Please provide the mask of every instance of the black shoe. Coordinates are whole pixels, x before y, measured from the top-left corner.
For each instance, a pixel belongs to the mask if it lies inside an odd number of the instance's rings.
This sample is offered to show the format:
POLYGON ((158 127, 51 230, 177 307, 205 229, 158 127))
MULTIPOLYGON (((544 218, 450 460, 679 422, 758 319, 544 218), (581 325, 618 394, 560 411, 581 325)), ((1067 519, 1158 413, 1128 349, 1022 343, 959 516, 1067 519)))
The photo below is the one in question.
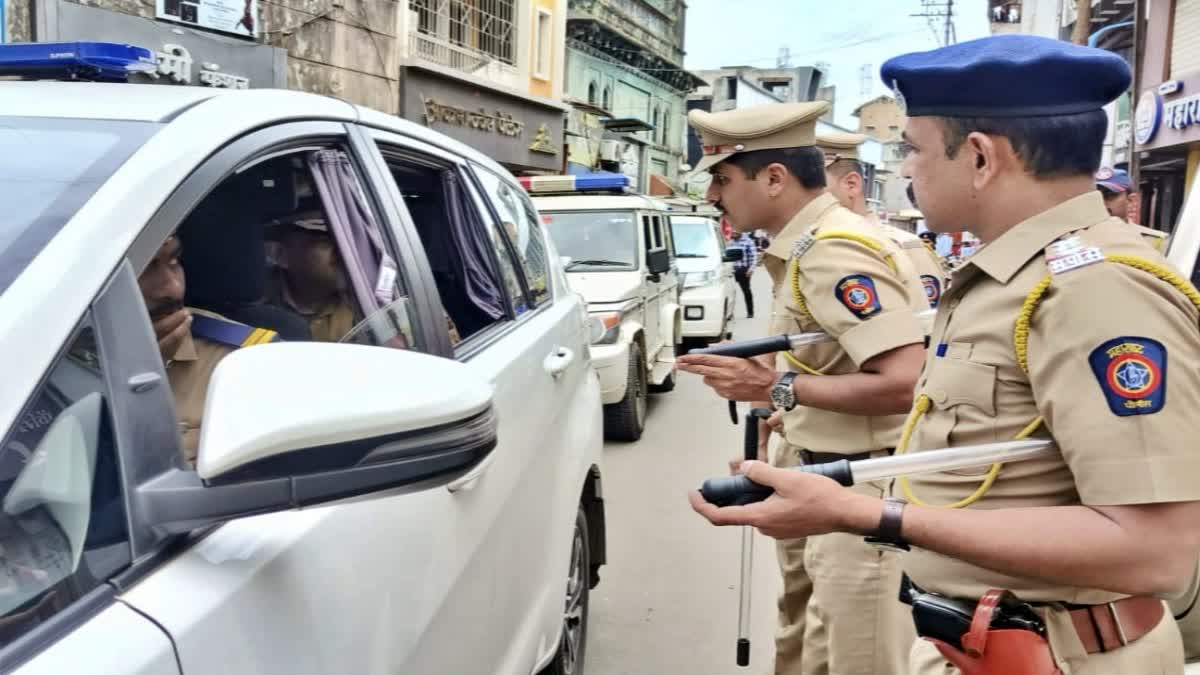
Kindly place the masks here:
POLYGON ((747 316, 748 319, 753 318, 754 318, 754 314, 753 313, 749 313, 747 316))

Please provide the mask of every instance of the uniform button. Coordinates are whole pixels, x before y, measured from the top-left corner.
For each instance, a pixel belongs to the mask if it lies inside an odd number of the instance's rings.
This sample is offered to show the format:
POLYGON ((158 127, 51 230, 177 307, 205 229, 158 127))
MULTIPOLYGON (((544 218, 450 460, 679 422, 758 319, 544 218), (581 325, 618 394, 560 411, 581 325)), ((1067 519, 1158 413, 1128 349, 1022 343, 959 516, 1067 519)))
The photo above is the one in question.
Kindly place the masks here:
POLYGON ((932 392, 931 397, 935 402, 939 404, 943 404, 947 401, 948 397, 947 393, 941 389, 937 389, 932 392))

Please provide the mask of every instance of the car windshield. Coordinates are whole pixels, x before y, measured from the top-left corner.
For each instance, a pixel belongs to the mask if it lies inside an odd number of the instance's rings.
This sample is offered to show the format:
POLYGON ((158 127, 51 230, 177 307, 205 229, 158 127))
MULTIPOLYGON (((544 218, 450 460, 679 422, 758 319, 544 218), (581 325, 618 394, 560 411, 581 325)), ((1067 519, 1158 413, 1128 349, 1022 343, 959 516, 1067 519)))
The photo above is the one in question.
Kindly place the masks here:
POLYGON ((630 211, 579 211, 575 212, 542 212, 543 219, 560 254, 570 258, 569 271, 611 271, 635 269, 637 265, 637 238, 634 213, 630 211))
POLYGON ((717 240, 713 222, 706 219, 682 219, 677 217, 672 219, 672 233, 674 238, 677 258, 719 258, 721 254, 717 240))
POLYGON ((0 220, 0 292, 6 289, 28 264, 128 157, 156 131, 159 125, 145 122, 11 117, 0 116, 0 199, 5 213, 0 220))

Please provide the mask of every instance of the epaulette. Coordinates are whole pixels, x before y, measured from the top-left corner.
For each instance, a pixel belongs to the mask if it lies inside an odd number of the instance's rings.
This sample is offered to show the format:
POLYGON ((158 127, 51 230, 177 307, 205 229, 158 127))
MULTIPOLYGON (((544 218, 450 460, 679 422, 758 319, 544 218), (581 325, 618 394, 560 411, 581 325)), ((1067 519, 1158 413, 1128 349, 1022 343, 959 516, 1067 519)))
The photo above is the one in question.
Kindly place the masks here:
POLYGON ((790 260, 801 257, 811 249, 816 242, 816 237, 811 231, 806 233, 794 242, 791 251, 790 260))
POLYGON ((193 323, 191 329, 193 336, 198 337, 221 344, 237 348, 279 341, 279 335, 274 331, 262 328, 257 328, 224 319, 217 318, 201 314, 197 312, 192 314, 193 323))
POLYGON ((1099 247, 1093 246, 1085 246, 1079 236, 1073 234, 1062 238, 1050 244, 1044 251, 1045 259, 1051 275, 1058 275, 1087 266, 1105 261, 1105 256, 1099 247))

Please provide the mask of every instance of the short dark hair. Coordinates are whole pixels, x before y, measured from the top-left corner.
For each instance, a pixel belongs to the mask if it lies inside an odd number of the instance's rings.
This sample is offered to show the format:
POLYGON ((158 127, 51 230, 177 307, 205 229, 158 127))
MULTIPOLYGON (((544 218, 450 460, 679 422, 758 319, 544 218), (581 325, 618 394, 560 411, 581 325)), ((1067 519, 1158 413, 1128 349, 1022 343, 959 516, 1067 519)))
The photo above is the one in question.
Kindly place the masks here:
POLYGON ((851 173, 856 173, 863 178, 867 177, 865 169, 860 161, 852 158, 839 158, 826 167, 826 171, 839 179, 851 173))
POLYGON ((947 157, 953 159, 970 133, 977 132, 1006 138, 1029 172, 1037 178, 1045 178, 1093 174, 1100 165, 1104 138, 1107 132, 1108 119, 1103 109, 1083 113, 1040 117, 988 118, 942 117, 943 135, 947 157))
POLYGON ((782 164, 800 183, 806 190, 826 187, 824 156, 822 151, 814 146, 801 147, 750 151, 735 154, 725 161, 740 168, 750 178, 754 178, 762 170, 771 164, 782 164))

